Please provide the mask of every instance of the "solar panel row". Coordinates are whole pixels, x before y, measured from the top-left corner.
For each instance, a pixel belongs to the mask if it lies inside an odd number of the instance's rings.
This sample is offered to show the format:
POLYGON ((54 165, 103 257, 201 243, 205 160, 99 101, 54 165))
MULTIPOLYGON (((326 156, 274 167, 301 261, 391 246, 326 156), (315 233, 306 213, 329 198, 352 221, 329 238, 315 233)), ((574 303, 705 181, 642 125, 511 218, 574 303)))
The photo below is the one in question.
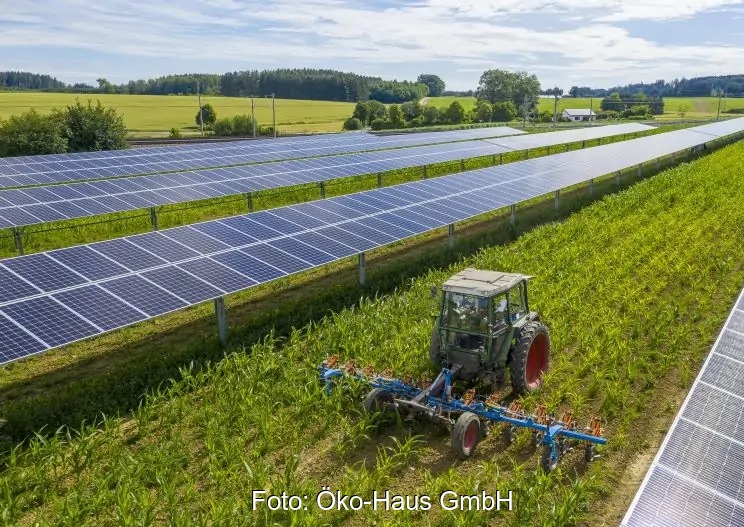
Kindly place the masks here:
MULTIPOLYGON (((364 153, 217 169, 106 180, 0 191, 0 228, 10 228, 190 201, 219 197, 399 169, 503 153, 523 147, 522 137, 503 138, 501 145, 477 141, 415 147, 406 149, 364 153)), ((575 130, 538 134, 524 147, 551 146, 594 138, 608 137, 620 133, 629 133, 626 125, 593 128, 589 130, 575 130)), ((651 128, 635 124, 632 129, 637 131, 651 128)))
POLYGON ((4 260, 0 265, 0 363, 4 363, 247 288, 363 252, 619 170, 710 140, 700 133, 682 131, 645 138, 395 186, 161 231, 4 260))
POLYGON ((744 291, 742 291, 663 443, 622 523, 622 527, 698 527, 744 526, 744 291))
POLYGON ((299 158, 340 154, 428 144, 438 144, 456 141, 525 133, 512 128, 500 127, 436 133, 403 135, 382 137, 358 134, 359 140, 332 140, 308 142, 304 144, 287 144, 281 141, 256 144, 249 141, 237 146, 226 146, 195 150, 157 152, 124 150, 117 156, 87 159, 74 158, 51 161, 39 161, 35 157, 25 158, 26 162, 0 165, 0 183, 3 187, 51 184, 68 181, 110 178, 142 174, 225 166, 299 158))

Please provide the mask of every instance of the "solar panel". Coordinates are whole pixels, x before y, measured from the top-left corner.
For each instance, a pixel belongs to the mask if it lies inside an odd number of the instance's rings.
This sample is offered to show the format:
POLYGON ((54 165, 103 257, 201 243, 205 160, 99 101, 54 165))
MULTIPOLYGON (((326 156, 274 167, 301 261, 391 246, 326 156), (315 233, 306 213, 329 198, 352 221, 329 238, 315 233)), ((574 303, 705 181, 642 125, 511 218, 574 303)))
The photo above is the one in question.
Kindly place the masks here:
POLYGON ((244 164, 288 159, 370 151, 426 144, 434 144, 526 133, 516 129, 505 127, 488 127, 466 130, 379 136, 368 134, 345 134, 337 136, 321 136, 312 141, 294 138, 269 141, 244 141, 233 143, 210 144, 208 148, 190 146, 159 149, 121 150, 81 154, 63 154, 6 158, 0 164, 0 187, 27 186, 93 179, 115 178, 141 174, 244 164))
POLYGON ((622 527, 698 526, 703 527, 744 526, 744 291, 742 291, 653 462, 622 523, 622 527))
MULTIPOLYGON (((0 340, 0 364, 39 352, 39 342, 47 349, 107 331, 112 321, 136 318, 140 312, 149 318, 215 298, 225 293, 263 283, 380 246, 399 241, 434 228, 468 219, 474 216, 635 165, 709 140, 701 133, 681 131, 670 137, 656 136, 452 175, 255 213, 201 223, 188 227, 202 234, 221 233, 222 238, 208 244, 202 236, 183 235, 183 227, 0 261, 0 271, 22 280, 0 281, 0 300, 0 314, 35 339, 28 339, 10 324, 0 323, 0 334, 8 333, 8 340, 0 340), (96 286, 120 301, 109 306, 98 300, 95 318, 87 316, 89 306, 77 308, 74 297, 63 307, 57 296, 96 286), (72 254, 83 247, 105 256, 128 271, 104 279, 92 278, 92 272, 110 274, 108 266, 99 269, 94 258, 76 260, 72 254), (240 245, 226 244, 230 230, 241 234, 240 245), (320 220, 309 226, 298 213, 320 220), (19 287, 32 286, 29 293, 19 297, 19 287), (124 310, 122 303, 136 311, 124 310), (315 209, 326 213, 313 215, 315 209)), ((710 376, 702 379, 737 397, 744 397, 744 390, 735 384, 741 369, 733 358, 721 355, 720 361, 735 362, 727 367, 711 366, 710 376)), ((744 323, 744 313, 729 320, 735 334, 744 323)))
MULTIPOLYGON (((511 143, 508 138, 500 145, 491 145, 481 141, 419 147, 407 149, 346 155, 332 158, 321 158, 184 173, 142 176, 131 179, 118 179, 113 189, 110 181, 101 181, 0 191, 0 227, 14 227, 32 225, 60 219, 72 219, 113 212, 120 212, 155 206, 224 196, 361 175, 388 170, 408 168, 435 163, 456 161, 465 158, 498 154, 521 148, 523 143, 511 143), (56 198, 46 190, 61 189, 74 193, 74 198, 56 198), (50 220, 50 210, 58 215, 50 220), (136 183, 138 188, 129 187, 129 182, 136 183)), ((594 138, 607 137, 639 129, 646 130, 651 127, 632 123, 625 124, 539 134, 541 145, 557 145, 576 141, 590 136, 594 138)))

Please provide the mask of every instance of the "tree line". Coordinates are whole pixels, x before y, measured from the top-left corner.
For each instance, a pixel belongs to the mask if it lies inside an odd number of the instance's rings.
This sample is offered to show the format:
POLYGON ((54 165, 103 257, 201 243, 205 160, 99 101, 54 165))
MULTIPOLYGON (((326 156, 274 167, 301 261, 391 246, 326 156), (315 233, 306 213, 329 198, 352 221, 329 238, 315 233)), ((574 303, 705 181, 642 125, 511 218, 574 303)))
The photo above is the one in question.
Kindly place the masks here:
POLYGON ((700 77, 675 79, 671 81, 661 79, 651 83, 636 83, 613 87, 608 89, 595 89, 588 87, 572 86, 568 93, 572 97, 608 97, 613 93, 618 93, 622 97, 628 97, 640 92, 649 97, 701 97, 716 96, 720 93, 726 96, 744 96, 744 74, 734 75, 708 76, 700 77))
POLYGON ((429 95, 436 96, 443 94, 445 85, 440 77, 430 74, 421 74, 415 82, 405 81, 386 81, 380 78, 324 69, 278 69, 260 71, 256 70, 229 72, 221 75, 213 74, 198 74, 170 75, 148 80, 140 79, 117 85, 104 78, 97 79, 97 86, 80 83, 69 85, 47 75, 11 72, 0 73, 0 89, 15 89, 91 93, 147 95, 194 95, 199 91, 203 94, 243 97, 252 95, 258 97, 274 94, 278 98, 355 102, 359 101, 376 100, 385 103, 398 103, 421 98, 429 95))

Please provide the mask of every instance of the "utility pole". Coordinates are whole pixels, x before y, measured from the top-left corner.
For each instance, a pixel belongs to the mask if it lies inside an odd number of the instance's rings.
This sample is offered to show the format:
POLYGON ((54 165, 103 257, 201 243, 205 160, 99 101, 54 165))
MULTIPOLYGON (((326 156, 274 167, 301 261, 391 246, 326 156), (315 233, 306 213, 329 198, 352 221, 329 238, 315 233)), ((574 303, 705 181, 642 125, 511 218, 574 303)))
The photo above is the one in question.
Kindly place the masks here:
POLYGON ((589 120, 590 124, 592 122, 591 118, 593 113, 593 97, 590 97, 590 111, 589 120))
POLYGON ((255 109, 255 103, 253 93, 251 96, 251 114, 252 118, 253 134, 254 139, 256 136, 256 130, 255 109))
POLYGON ((200 84, 198 78, 197 81, 197 92, 199 108, 200 122, 201 138, 204 138, 204 131, 203 112, 203 108, 201 103, 200 88, 200 84))
MULTIPOLYGON (((277 137, 276 120, 275 98, 275 94, 272 93, 270 97, 271 97, 272 101, 272 109, 273 131, 273 137, 275 138, 277 137)), ((266 95, 266 98, 269 98, 269 95, 266 95)))
POLYGON ((721 107, 722 98, 723 90, 719 89, 718 92, 718 101, 717 114, 716 121, 718 121, 720 117, 720 113, 721 107))
POLYGON ((554 95, 554 114, 553 127, 555 128, 557 125, 557 105, 559 96, 557 92, 555 92, 554 95))

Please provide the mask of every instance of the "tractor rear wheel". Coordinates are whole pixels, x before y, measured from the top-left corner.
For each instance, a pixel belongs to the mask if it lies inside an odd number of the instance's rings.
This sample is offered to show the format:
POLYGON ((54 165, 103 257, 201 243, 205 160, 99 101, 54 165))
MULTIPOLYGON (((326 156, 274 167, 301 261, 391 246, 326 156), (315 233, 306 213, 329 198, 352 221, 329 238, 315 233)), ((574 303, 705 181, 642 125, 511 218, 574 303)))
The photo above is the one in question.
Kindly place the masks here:
POLYGON ((438 327, 437 329, 436 324, 432 332, 430 344, 429 357, 431 363, 438 368, 441 368, 440 349, 440 341, 438 327))
POLYGON ((470 412, 465 412, 459 416, 454 426, 452 433, 452 443, 454 452, 460 460, 464 460, 469 458, 474 452, 481 435, 481 424, 478 416, 470 412))
POLYGON ((386 404, 394 404, 394 397, 392 393, 381 388, 373 388, 365 397, 363 403, 364 410, 368 413, 374 413, 381 412, 386 410, 386 404))
POLYGON ((538 321, 529 322, 523 326, 517 337, 517 343, 513 351, 510 364, 511 380, 513 390, 521 395, 539 389, 542 383, 542 374, 549 369, 550 339, 547 327, 538 321))

